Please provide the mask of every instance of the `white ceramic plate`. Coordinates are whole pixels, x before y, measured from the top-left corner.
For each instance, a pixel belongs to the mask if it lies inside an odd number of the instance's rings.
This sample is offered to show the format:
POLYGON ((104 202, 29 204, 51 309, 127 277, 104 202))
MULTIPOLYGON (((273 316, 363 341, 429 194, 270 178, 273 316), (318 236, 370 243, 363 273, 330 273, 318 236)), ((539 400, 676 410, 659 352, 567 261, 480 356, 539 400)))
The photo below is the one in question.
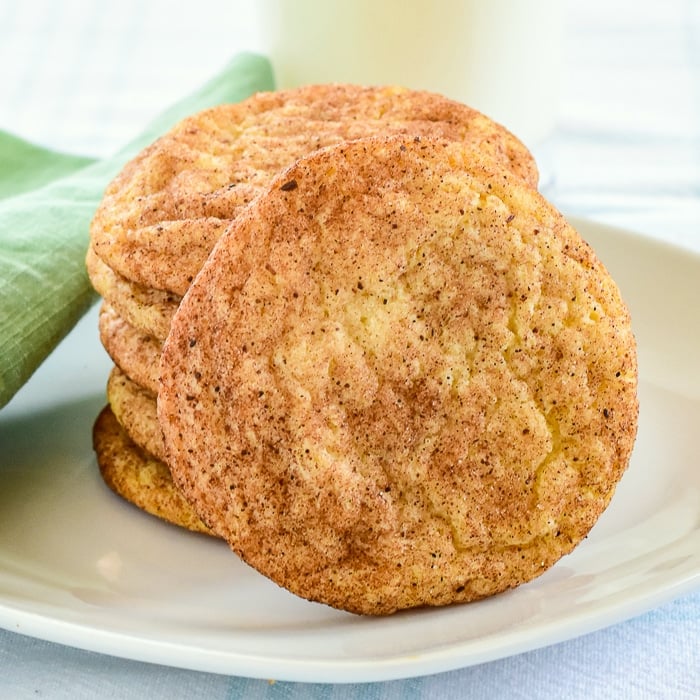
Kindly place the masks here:
POLYGON ((700 317, 694 305, 700 294, 700 257, 634 235, 583 221, 573 221, 612 271, 631 307, 640 351, 641 405, 639 436, 632 462, 609 508, 586 541, 539 579, 515 590, 479 603, 441 609, 408 612, 382 619, 361 618, 297 599, 243 565, 222 543, 178 530, 144 514, 112 495, 100 481, 91 448, 91 423, 102 404, 109 363, 97 340, 95 312, 88 315, 0 415, 0 625, 21 633, 113 655, 200 670, 257 677, 309 681, 371 681, 426 674, 483 662, 564 640, 628 618, 700 585, 700 470, 697 435, 700 424, 700 373, 697 369, 700 317))

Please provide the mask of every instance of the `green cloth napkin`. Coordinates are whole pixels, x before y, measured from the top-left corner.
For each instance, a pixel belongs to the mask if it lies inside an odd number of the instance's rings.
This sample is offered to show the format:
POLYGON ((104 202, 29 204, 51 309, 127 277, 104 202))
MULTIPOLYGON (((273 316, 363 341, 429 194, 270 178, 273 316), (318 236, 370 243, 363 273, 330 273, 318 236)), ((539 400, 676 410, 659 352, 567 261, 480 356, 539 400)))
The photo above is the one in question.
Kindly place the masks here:
POLYGON ((0 200, 40 188, 59 178, 74 172, 95 161, 91 158, 60 153, 35 145, 8 133, 0 131, 0 200))
POLYGON ((137 138, 113 157, 94 162, 87 158, 62 154, 35 146, 13 136, 0 132, 0 407, 4 406, 87 310, 95 299, 85 268, 89 224, 106 186, 128 160, 186 115, 220 103, 239 101, 257 91, 273 89, 272 70, 266 58, 246 52, 235 57, 222 72, 201 88, 163 113, 137 138))

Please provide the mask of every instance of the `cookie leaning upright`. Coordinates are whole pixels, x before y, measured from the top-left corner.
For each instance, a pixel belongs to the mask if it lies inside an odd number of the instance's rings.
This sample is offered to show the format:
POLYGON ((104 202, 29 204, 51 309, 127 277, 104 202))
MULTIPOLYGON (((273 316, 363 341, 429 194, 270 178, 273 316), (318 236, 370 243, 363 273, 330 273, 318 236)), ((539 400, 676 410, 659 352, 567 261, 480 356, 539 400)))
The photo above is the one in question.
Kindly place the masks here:
POLYGON ((636 352, 628 311, 615 284, 588 245, 532 187, 462 144, 429 138, 386 137, 335 145, 302 159, 277 178, 223 236, 177 311, 162 353, 158 416, 173 477, 202 519, 249 564, 298 595, 357 613, 386 614, 402 608, 476 600, 533 579, 570 551, 583 539, 606 507, 628 463, 637 431, 636 352))

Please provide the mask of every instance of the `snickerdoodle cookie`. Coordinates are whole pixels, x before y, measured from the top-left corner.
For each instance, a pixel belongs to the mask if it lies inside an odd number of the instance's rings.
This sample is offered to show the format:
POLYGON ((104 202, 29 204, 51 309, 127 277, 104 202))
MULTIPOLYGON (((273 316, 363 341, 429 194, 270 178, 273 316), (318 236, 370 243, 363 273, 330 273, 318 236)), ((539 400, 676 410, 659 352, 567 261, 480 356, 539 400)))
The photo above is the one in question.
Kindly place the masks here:
POLYGON ((105 407, 98 416, 93 428, 93 444, 102 478, 112 491, 141 510, 173 524, 192 531, 212 535, 211 531, 198 517, 174 485, 167 466, 142 450, 131 441, 109 408, 105 407))
POLYGON ((158 413, 172 476, 200 517, 248 563, 297 595, 350 611, 372 614, 479 599, 535 578, 580 543, 606 507, 629 461, 637 427, 636 350, 627 309, 616 285, 589 246, 548 202, 519 178, 462 143, 426 137, 367 138, 324 149, 302 159, 278 176, 222 237, 176 313, 162 355, 158 413))
POLYGON ((100 341, 113 361, 132 381, 156 396, 158 389, 160 356, 162 348, 162 342, 147 333, 136 328, 124 320, 111 305, 105 302, 100 309, 98 322, 100 341))
POLYGON ((133 327, 161 341, 167 337, 172 317, 180 303, 180 297, 172 293, 156 289, 144 287, 125 278, 116 272, 99 258, 90 246, 86 256, 86 266, 92 285, 100 295, 115 311, 123 319, 133 327))
POLYGON ((156 397, 153 393, 130 380, 128 376, 115 366, 110 373, 107 385, 107 399, 113 414, 133 442, 141 448, 158 459, 163 460, 165 456, 161 431, 157 420, 156 397))

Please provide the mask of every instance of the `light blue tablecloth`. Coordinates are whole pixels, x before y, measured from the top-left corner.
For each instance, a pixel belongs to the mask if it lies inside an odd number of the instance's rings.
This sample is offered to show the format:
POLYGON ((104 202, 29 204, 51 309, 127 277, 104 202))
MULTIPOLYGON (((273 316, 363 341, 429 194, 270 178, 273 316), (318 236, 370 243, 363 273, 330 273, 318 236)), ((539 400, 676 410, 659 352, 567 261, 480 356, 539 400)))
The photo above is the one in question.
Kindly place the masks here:
MULTIPOLYGON (((700 251, 700 3, 694 0, 655 2, 593 0, 585 3, 568 2, 559 129, 540 152, 548 178, 546 194, 565 211, 628 228, 700 251)), ((165 106, 207 79, 240 48, 255 48, 255 35, 246 23, 246 4, 211 0, 176 6, 166 0, 106 2, 35 0, 29 3, 0 0, 0 127, 64 151, 101 156, 113 152, 165 106)), ((219 676, 118 659, 0 631, 0 698, 191 698, 462 698, 700 698, 700 591, 683 596, 637 618, 565 643, 486 664, 423 678, 363 685, 309 685, 219 676)))

